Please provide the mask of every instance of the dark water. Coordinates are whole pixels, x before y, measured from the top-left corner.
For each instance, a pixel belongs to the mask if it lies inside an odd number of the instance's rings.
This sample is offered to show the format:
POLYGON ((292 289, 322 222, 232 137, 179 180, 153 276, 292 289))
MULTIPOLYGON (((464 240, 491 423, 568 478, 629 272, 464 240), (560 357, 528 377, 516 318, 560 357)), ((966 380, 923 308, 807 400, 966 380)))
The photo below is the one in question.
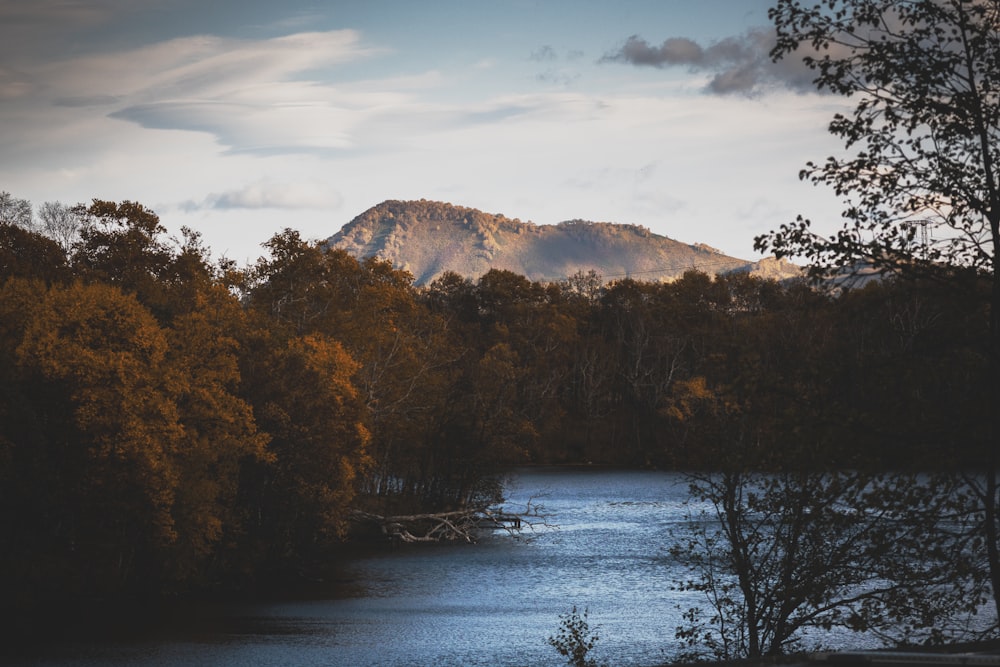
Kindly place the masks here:
POLYGON ((351 565, 347 576, 365 584, 363 589, 343 598, 198 608, 156 630, 127 640, 70 643, 39 650, 42 655, 15 664, 37 665, 248 666, 260 665, 345 666, 517 666, 566 664, 545 639, 559 629, 559 616, 574 607, 589 609, 589 621, 600 637, 593 656, 614 665, 653 665, 665 663, 676 649, 673 630, 679 621, 679 610, 701 602, 671 590, 682 574, 665 553, 686 516, 687 487, 681 477, 672 473, 592 470, 518 470, 509 493, 508 510, 518 512, 535 493, 556 528, 540 526, 518 541, 500 532, 474 545, 414 545, 360 559, 351 565))

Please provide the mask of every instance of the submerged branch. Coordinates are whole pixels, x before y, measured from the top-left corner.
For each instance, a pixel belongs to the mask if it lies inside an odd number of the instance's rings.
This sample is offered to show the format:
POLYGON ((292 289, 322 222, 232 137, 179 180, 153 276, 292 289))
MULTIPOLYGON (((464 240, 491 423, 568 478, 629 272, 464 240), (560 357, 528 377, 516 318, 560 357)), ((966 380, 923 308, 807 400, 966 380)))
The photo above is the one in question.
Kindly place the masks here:
POLYGON ((361 524, 375 524, 384 536, 394 543, 407 543, 453 541, 476 542, 479 534, 485 531, 503 530, 514 537, 519 537, 525 528, 534 531, 538 527, 554 528, 541 506, 535 503, 533 497, 527 501, 524 512, 508 513, 501 507, 483 505, 445 512, 385 516, 355 509, 350 511, 350 519, 361 524))

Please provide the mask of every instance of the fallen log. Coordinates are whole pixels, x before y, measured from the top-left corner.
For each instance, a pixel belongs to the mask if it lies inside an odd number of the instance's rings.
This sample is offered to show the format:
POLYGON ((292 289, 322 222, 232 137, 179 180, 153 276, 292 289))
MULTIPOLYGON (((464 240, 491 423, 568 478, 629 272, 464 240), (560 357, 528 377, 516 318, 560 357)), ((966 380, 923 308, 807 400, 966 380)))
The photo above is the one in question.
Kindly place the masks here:
POLYGON ((502 508, 482 506, 444 512, 386 516, 355 509, 350 512, 351 520, 362 523, 374 524, 388 540, 394 543, 410 543, 452 541, 476 542, 478 534, 487 530, 504 530, 513 536, 520 536, 522 527, 526 526, 533 530, 539 525, 554 527, 547 523, 547 517, 541 511, 541 507, 529 501, 524 513, 505 512, 502 508))

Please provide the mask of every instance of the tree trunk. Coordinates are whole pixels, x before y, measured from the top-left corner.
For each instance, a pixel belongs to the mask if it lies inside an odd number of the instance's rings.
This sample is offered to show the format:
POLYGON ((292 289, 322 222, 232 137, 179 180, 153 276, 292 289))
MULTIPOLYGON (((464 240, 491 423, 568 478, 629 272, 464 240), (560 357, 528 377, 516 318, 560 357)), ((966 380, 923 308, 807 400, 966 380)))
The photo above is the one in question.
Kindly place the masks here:
POLYGON ((988 409, 991 416, 988 434, 987 451, 987 460, 984 501, 985 532, 992 593, 998 620, 1000 617, 1000 544, 998 544, 998 502, 997 493, 998 455, 997 448, 1000 435, 1000 207, 990 218, 993 243, 993 252, 990 313, 988 382, 990 395, 988 409))

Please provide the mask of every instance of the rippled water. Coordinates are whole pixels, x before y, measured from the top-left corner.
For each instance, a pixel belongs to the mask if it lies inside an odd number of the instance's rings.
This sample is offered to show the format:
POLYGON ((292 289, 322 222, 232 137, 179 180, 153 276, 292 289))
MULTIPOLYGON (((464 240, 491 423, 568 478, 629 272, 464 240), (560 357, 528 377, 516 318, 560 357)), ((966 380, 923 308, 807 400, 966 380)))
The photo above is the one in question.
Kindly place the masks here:
POLYGON ((232 606, 201 610, 200 615, 162 629, 155 636, 127 641, 70 644, 49 649, 44 656, 23 664, 44 665, 239 665, 410 666, 516 666, 565 664, 545 639, 559 629, 559 616, 574 607, 589 609, 589 621, 600 637, 594 656, 615 665, 654 665, 666 662, 676 647, 673 637, 681 608, 698 603, 672 590, 679 573, 667 555, 671 537, 684 520, 687 488, 680 475, 662 472, 527 469, 516 472, 506 508, 516 512, 535 494, 557 529, 540 526, 517 541, 500 532, 475 545, 410 545, 357 560, 348 575, 366 584, 361 594, 343 598, 232 606))

